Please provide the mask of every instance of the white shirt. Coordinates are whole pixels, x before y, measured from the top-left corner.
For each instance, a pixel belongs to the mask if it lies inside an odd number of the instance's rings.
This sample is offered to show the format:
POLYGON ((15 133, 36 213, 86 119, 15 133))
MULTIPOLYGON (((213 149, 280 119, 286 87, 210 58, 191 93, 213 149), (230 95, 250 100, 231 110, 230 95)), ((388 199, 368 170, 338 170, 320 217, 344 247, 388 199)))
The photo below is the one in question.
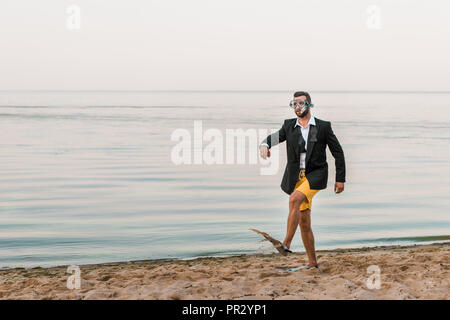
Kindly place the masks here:
MULTIPOLYGON (((301 133, 305 141, 305 148, 307 151, 308 136, 310 128, 310 125, 316 125, 314 116, 311 115, 310 119, 305 127, 302 127, 298 121, 298 117, 294 128, 295 128, 300 125, 301 133)), ((305 162, 306 158, 306 153, 300 153, 300 168, 305 168, 306 166, 305 162)))

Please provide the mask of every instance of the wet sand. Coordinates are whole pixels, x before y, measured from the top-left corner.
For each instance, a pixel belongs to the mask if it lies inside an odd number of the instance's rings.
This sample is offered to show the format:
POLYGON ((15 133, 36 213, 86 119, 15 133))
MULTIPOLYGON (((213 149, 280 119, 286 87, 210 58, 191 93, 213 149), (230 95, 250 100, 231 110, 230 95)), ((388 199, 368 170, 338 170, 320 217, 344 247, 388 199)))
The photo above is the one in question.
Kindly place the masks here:
POLYGON ((306 256, 304 252, 291 254, 285 257, 277 253, 248 255, 220 258, 200 258, 192 260, 154 260, 88 265, 80 265, 81 288, 72 290, 67 288, 67 266, 47 268, 19 269, 0 269, 0 299, 225 299, 229 300, 242 299, 450 299, 450 243, 404 247, 393 246, 376 248, 340 249, 317 252, 320 269, 302 270, 294 272, 278 272, 281 268, 296 267, 306 263, 306 256), (380 267, 380 289, 368 288, 367 279, 372 275, 366 271, 371 264, 380 267))

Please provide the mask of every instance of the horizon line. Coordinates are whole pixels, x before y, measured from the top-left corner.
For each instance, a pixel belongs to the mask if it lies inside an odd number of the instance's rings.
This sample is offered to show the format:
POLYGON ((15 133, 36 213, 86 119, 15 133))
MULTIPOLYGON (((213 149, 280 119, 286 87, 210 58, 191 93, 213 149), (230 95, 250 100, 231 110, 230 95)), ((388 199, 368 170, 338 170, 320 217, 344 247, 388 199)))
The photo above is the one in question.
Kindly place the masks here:
MULTIPOLYGON (((181 93, 200 92, 209 93, 220 93, 253 92, 258 93, 291 92, 299 91, 297 90, 171 90, 116 90, 108 89, 100 90, 90 89, 86 90, 80 89, 69 89, 71 90, 63 89, 49 89, 39 90, 31 89, 33 90, 23 89, 15 89, 13 90, 0 90, 0 93, 15 92, 126 92, 135 93, 156 92, 181 93)), ((427 94, 438 93, 450 93, 450 90, 309 90, 309 92, 322 93, 423 93, 427 94)))

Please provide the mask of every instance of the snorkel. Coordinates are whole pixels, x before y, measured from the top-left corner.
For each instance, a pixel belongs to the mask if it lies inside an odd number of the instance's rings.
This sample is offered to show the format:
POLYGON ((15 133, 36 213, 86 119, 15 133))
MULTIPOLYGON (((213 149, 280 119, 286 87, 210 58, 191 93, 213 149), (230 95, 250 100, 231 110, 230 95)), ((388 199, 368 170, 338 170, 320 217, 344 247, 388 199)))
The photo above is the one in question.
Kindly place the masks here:
POLYGON ((303 106, 301 110, 301 114, 300 117, 301 117, 305 116, 308 111, 308 109, 313 107, 313 104, 310 104, 306 101, 304 106, 303 106))

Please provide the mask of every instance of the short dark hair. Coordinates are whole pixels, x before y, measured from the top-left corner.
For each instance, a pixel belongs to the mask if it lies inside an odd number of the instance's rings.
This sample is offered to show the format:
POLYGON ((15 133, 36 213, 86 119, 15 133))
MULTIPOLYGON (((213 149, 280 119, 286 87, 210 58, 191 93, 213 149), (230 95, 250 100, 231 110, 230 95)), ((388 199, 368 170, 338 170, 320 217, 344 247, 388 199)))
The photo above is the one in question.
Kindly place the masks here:
POLYGON ((312 103, 311 98, 308 92, 302 91, 298 91, 294 93, 294 98, 297 97, 302 96, 306 96, 306 99, 309 104, 311 104, 312 103))

